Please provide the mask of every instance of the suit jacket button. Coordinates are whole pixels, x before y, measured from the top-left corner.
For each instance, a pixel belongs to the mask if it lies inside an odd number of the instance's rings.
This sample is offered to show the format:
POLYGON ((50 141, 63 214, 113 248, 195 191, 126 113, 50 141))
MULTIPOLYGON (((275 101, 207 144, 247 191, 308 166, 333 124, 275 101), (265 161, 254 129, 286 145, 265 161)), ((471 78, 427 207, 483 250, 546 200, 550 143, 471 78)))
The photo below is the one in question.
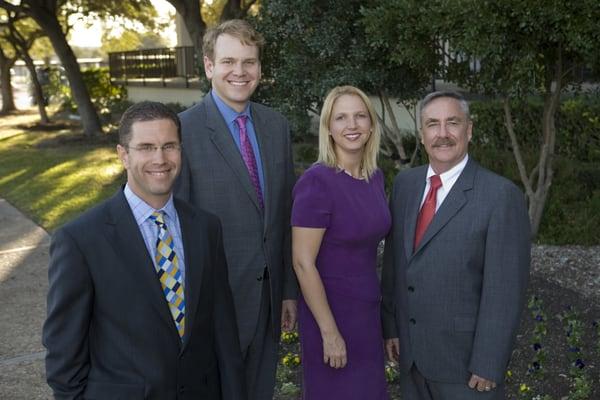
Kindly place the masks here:
POLYGON ((179 392, 183 394, 185 391, 185 386, 180 386, 179 391, 179 392))
POLYGON ((263 274, 258 275, 256 279, 258 280, 256 281, 262 281, 263 279, 263 274))
POLYGON ((409 322, 414 325, 416 324, 416 320, 414 318, 410 318, 409 322))
POLYGON ((412 286, 408 286, 408 291, 412 293, 413 292, 415 291, 414 287, 412 286))

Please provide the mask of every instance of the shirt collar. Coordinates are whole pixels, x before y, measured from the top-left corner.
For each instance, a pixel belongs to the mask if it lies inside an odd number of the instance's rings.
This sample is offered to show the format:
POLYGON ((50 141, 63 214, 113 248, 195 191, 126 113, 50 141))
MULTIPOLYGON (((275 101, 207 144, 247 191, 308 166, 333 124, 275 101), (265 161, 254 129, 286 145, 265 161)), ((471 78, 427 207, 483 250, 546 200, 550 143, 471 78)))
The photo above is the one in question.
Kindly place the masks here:
POLYGON ((128 184, 126 184, 124 190, 124 194, 129 204, 135 219, 138 226, 142 225, 150 216, 155 211, 163 211, 173 221, 176 217, 176 212, 173 199, 173 195, 171 194, 166 204, 160 209, 156 210, 149 205, 132 191, 128 184))
MULTIPOLYGON (((464 158, 456 165, 449 170, 439 175, 443 186, 447 186, 448 182, 456 179, 461 173, 465 167, 467 163, 468 159, 468 154, 466 154, 464 158)), ((432 169, 431 165, 428 166, 427 174, 426 178, 428 182, 430 177, 437 174, 432 169)))
POLYGON ((250 103, 247 104, 245 108, 242 112, 238 112, 225 103, 216 93, 214 90, 211 90, 211 95, 219 111, 225 120, 229 123, 233 124, 236 118, 241 115, 245 115, 248 119, 248 120, 252 121, 250 110, 250 103))

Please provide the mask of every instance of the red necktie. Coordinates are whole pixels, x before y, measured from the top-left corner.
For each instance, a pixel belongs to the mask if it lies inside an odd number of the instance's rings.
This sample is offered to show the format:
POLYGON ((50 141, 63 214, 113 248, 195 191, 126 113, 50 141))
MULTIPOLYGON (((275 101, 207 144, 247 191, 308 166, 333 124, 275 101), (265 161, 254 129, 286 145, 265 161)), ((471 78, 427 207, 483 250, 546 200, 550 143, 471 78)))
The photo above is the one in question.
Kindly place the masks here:
POLYGON ((235 120, 239 128, 240 146, 241 154, 248 171, 252 185, 256 192, 259 205, 262 210, 264 207, 263 197, 258 174, 258 170, 253 149, 247 133, 246 124, 246 115, 240 115, 235 120))
POLYGON ((436 211, 437 195, 437 191, 442 185, 442 183, 439 175, 434 175, 430 177, 430 188, 418 216, 414 242, 414 249, 417 248, 422 238, 436 211))

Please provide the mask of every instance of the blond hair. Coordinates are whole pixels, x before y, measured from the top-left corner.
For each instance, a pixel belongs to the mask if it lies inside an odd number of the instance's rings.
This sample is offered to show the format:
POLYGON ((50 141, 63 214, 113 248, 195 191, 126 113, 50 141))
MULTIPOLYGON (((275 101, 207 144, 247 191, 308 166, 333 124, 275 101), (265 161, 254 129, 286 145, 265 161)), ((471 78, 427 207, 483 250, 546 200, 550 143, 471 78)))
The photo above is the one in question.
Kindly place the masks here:
POLYGON ((216 42, 220 35, 227 34, 240 40, 240 42, 247 46, 255 46, 258 48, 259 60, 265 43, 264 37, 251 26, 247 21, 238 19, 232 19, 224 22, 215 27, 208 29, 203 37, 203 55, 212 61, 214 61, 214 54, 216 42))
POLYGON ((361 165, 361 177, 367 180, 371 178, 377 169, 377 160, 381 137, 377 115, 374 110, 370 100, 364 92, 357 88, 352 86, 339 86, 332 89, 328 94, 324 102, 320 116, 319 137, 319 153, 318 162, 331 167, 339 168, 333 139, 330 134, 329 125, 334 105, 338 98, 344 95, 352 95, 360 97, 367 109, 371 120, 371 133, 362 156, 361 165))

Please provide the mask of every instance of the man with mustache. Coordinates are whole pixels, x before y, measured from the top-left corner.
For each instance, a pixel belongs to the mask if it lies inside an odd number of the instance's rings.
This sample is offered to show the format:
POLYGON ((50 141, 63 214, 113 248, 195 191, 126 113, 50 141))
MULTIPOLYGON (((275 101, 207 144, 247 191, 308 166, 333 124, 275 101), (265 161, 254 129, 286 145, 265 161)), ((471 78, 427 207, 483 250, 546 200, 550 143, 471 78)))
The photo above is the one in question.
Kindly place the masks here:
POLYGON ((421 101, 421 141, 429 157, 429 164, 402 172, 396 177, 390 202, 393 226, 386 243, 382 281, 383 300, 382 317, 388 357, 398 362, 401 373, 400 383, 405 400, 433 400, 504 399, 504 377, 524 304, 530 264, 530 226, 523 193, 511 182, 482 167, 468 155, 468 144, 471 139, 473 124, 470 118, 468 104, 460 94, 453 92, 433 92, 421 101))

